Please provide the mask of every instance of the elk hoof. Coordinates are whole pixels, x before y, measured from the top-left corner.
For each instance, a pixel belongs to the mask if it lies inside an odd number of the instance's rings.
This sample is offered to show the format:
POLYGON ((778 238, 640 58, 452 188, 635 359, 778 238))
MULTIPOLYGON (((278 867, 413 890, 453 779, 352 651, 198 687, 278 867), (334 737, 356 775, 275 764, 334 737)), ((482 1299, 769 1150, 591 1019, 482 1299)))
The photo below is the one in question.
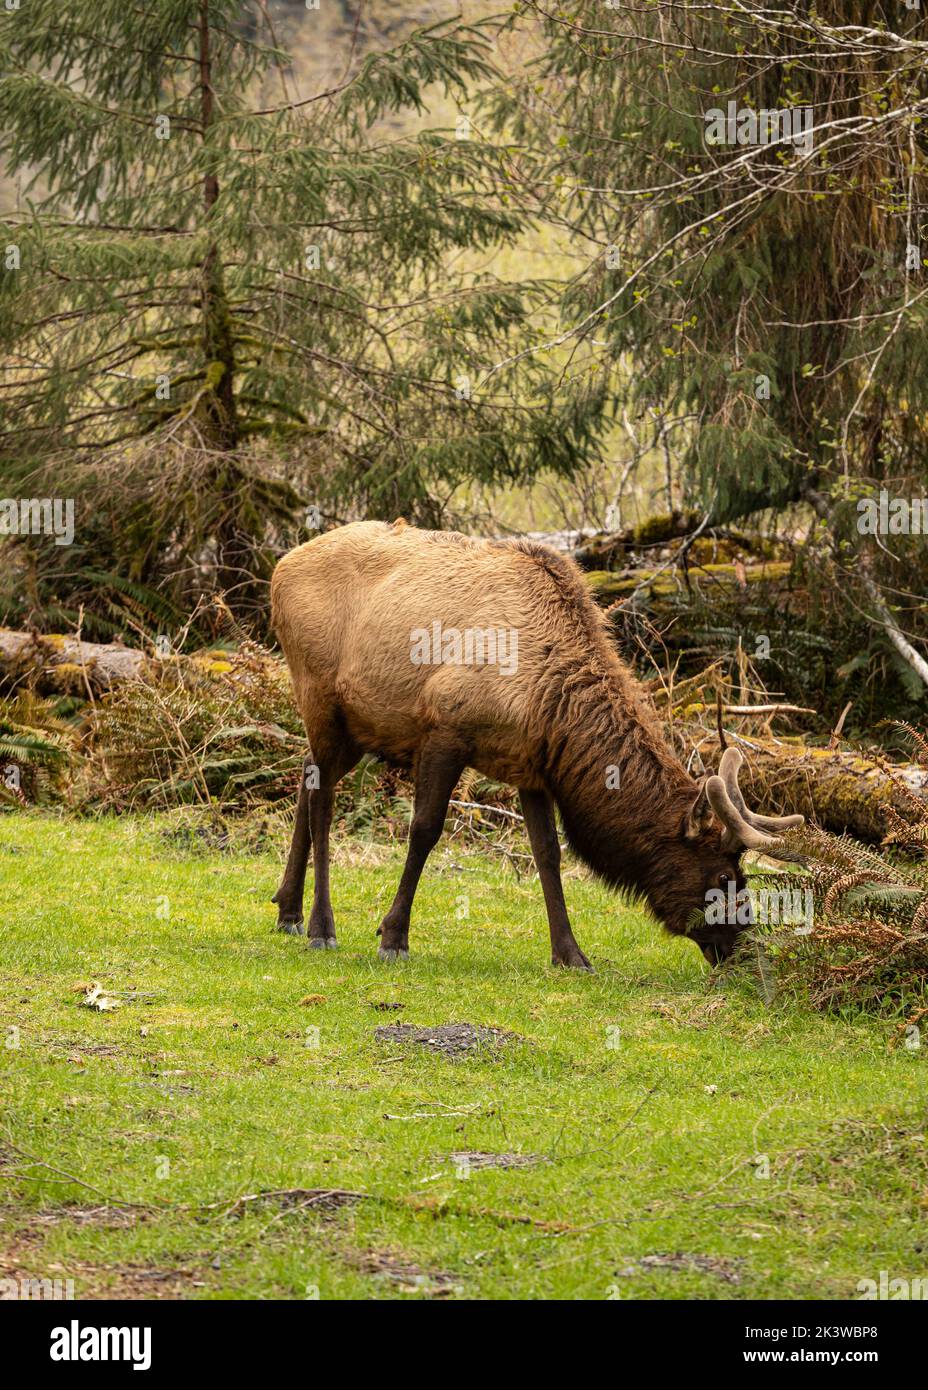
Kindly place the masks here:
POLYGON ((296 919, 279 919, 277 925, 277 929, 291 935, 299 936, 304 935, 304 927, 302 918, 296 919))
POLYGON ((383 961, 404 960, 409 960, 409 951, 405 949, 397 949, 380 947, 378 950, 378 957, 383 961))
POLYGON ((556 967, 578 970, 588 973, 595 973, 594 968, 583 952, 578 949, 575 954, 562 958, 552 957, 552 965, 556 967))
POLYGON ((315 937, 309 939, 307 944, 310 949, 326 949, 333 950, 337 949, 337 940, 333 937, 315 937))

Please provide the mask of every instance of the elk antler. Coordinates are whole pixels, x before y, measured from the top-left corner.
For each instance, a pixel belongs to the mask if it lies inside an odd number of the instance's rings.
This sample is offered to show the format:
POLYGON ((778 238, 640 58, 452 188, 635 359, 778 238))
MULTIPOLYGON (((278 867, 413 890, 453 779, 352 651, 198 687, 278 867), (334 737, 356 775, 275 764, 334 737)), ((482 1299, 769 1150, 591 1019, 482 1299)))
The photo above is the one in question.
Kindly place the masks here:
POLYGON ((738 773, 743 761, 743 756, 738 748, 728 747, 723 754, 717 775, 708 777, 703 787, 705 798, 725 828, 724 842, 727 848, 768 849, 781 843, 779 833, 804 823, 804 816, 766 817, 748 810, 738 784, 738 773))
POLYGON ((751 811, 746 805, 738 783, 738 775, 744 759, 740 750, 730 746, 723 754, 719 767, 719 775, 724 782, 728 794, 741 816, 754 828, 776 834, 804 824, 804 816, 797 814, 780 817, 767 816, 751 811))
POLYGON ((740 846, 746 849, 764 849, 774 847, 780 843, 780 839, 752 826, 740 812, 730 796, 724 780, 719 775, 712 775, 705 783, 706 796, 710 806, 724 826, 723 847, 730 850, 740 846))

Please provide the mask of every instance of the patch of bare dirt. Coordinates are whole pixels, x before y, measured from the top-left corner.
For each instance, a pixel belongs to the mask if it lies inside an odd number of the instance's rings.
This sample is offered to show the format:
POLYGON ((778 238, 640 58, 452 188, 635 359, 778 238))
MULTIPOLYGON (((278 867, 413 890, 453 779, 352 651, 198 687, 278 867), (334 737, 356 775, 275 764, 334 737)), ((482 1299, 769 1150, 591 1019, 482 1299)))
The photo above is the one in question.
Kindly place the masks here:
POLYGON ((0 1235, 0 1278, 16 1282, 24 1291, 22 1297, 43 1297, 37 1290, 48 1284, 62 1287, 60 1296, 70 1296, 71 1287, 76 1300, 115 1299, 129 1301, 156 1299, 184 1299, 195 1289, 207 1286, 200 1269, 185 1267, 163 1268, 147 1265, 98 1265, 70 1258, 67 1263, 49 1262, 43 1254, 44 1240, 36 1230, 0 1235))
POLYGON ((641 1270, 667 1270, 673 1272, 693 1271, 710 1274, 730 1284, 739 1284, 741 1279, 740 1268, 744 1261, 683 1252, 672 1252, 670 1253, 653 1253, 641 1257, 619 1272, 623 1276, 633 1275, 641 1270))
POLYGON ((474 1151, 451 1152, 450 1158, 456 1166, 472 1170, 489 1168, 506 1169, 535 1166, 548 1161, 544 1156, 535 1154, 501 1153, 474 1151))
POLYGON ((240 1216, 249 1208, 273 1206, 282 1211, 310 1211, 330 1214, 345 1207, 353 1206, 366 1199, 368 1194, 343 1189, 297 1189, 271 1190, 242 1196, 235 1200, 228 1209, 227 1215, 240 1216))
POLYGON ((490 1051, 511 1041, 521 1041, 518 1035, 499 1028, 460 1023, 422 1027, 407 1024, 385 1025, 375 1028, 375 1038, 379 1041, 404 1044, 411 1043, 426 1047, 439 1054, 452 1059, 474 1054, 482 1050, 490 1051))
POLYGON ((372 1251, 347 1257, 349 1262, 362 1272, 389 1283, 401 1292, 423 1294, 432 1298, 443 1298, 462 1291, 460 1283, 449 1273, 431 1270, 424 1270, 408 1258, 389 1251, 381 1252, 372 1251))
POLYGON ((120 1057, 125 1054, 125 1048, 115 1043, 89 1041, 85 1039, 53 1039, 48 1045, 53 1054, 66 1054, 69 1062, 79 1064, 87 1057, 111 1058, 120 1057))
POLYGON ((122 1301, 155 1300, 181 1300, 187 1298, 194 1289, 206 1287, 206 1281, 200 1276, 201 1272, 195 1269, 165 1269, 149 1266, 131 1265, 111 1267, 95 1267, 94 1274, 105 1283, 91 1285, 83 1294, 78 1290, 78 1296, 91 1300, 99 1298, 114 1298, 122 1301))

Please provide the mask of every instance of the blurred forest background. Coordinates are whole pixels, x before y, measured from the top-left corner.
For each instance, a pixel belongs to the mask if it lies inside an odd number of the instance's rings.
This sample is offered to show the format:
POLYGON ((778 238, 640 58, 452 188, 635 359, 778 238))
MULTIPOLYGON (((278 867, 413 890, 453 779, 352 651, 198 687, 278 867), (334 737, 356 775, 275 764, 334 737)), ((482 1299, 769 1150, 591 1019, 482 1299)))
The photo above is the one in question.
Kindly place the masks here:
POLYGON ((494 535, 537 532, 579 559, 625 653, 660 692, 682 681, 697 714, 718 687, 734 709, 751 700, 795 709, 783 729, 822 740, 841 719, 843 734, 902 748, 897 721, 922 722, 928 678, 925 611, 927 526, 861 528, 861 502, 926 496, 926 133, 928 21, 919 9, 864 0, 803 4, 579 3, 568 12, 529 0, 499 14, 489 4, 397 6, 390 0, 165 0, 141 12, 112 1, 30 0, 0 15, 3 264, 0 274, 0 496, 74 500, 72 545, 0 518, 0 659, 18 692, 24 667, 45 672, 35 688, 64 720, 87 701, 90 646, 123 643, 159 659, 268 641, 267 582, 277 556, 322 529, 364 516, 494 535), (739 144, 709 136, 710 111, 809 111, 812 138, 739 144), (59 643, 57 675, 37 637, 59 643), (60 644, 82 638, 79 663, 60 644))

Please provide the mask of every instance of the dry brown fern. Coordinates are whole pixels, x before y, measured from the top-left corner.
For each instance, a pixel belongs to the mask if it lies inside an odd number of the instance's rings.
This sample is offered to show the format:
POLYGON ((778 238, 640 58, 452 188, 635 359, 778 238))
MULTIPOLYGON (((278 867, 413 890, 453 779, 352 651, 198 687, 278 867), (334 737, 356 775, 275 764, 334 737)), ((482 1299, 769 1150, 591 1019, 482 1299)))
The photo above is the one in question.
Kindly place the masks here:
MULTIPOLYGON (((804 992, 818 1008, 857 1006, 882 1010, 910 1012, 928 997, 928 870, 923 849, 928 843, 928 804, 897 779, 905 809, 891 811, 891 830, 880 850, 869 848, 845 836, 835 836, 809 826, 796 837, 810 873, 775 876, 776 887, 811 888, 813 896, 813 930, 800 935, 789 927, 779 927, 763 938, 775 961, 779 984, 804 992)), ((910 726, 899 723, 912 740, 918 763, 928 769, 928 739, 910 726)), ((886 772, 894 776, 894 769, 887 762, 886 772)))

